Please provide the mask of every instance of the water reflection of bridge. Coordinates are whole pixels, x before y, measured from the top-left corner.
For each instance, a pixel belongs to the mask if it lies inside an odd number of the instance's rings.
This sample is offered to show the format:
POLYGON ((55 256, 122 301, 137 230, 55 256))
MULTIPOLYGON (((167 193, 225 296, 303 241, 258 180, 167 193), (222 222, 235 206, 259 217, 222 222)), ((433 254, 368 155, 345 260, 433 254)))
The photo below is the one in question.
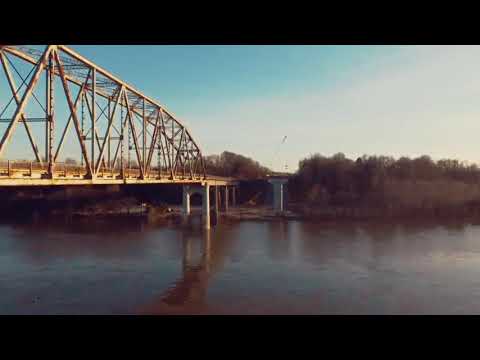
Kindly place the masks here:
MULTIPOLYGON (((237 225, 231 226, 220 226, 211 231, 203 232, 200 239, 198 231, 182 230, 182 250, 181 273, 178 279, 167 289, 162 291, 158 296, 137 311, 142 314, 193 314, 228 313, 237 312, 245 303, 213 304, 208 300, 208 289, 212 287, 212 282, 216 275, 223 272, 229 258, 245 259, 249 257, 249 248, 252 244, 240 244, 240 240, 255 241, 250 239, 245 239, 239 236, 242 232, 242 226, 237 225)), ((291 253, 288 223, 265 223, 266 239, 273 240, 267 244, 272 257, 287 256, 291 253)), ((256 234, 262 236, 261 232, 256 234)))
POLYGON ((207 306, 207 293, 209 282, 214 274, 221 270, 229 248, 228 241, 218 241, 222 234, 216 234, 209 231, 203 233, 201 241, 199 242, 186 232, 183 233, 182 251, 183 251, 181 272, 181 276, 170 288, 163 292, 154 300, 150 303, 142 307, 139 312, 145 314, 166 314, 189 313, 200 313, 206 310, 207 306), (200 245, 200 249, 196 248, 196 245, 200 245))

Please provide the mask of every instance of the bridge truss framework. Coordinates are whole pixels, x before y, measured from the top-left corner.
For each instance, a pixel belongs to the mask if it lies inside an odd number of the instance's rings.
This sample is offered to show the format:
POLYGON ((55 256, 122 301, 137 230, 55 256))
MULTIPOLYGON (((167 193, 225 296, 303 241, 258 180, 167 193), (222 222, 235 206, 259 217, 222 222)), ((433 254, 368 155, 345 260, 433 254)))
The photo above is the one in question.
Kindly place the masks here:
POLYGON ((0 97, 0 122, 8 124, 0 140, 0 159, 4 154, 13 136, 23 126, 35 160, 24 162, 5 160, 0 161, 0 184, 13 185, 118 183, 200 182, 206 179, 204 159, 200 148, 185 125, 174 115, 158 103, 66 46, 60 45, 49 45, 43 50, 25 46, 0 46, 0 59, 3 71, 10 93, 6 97, 9 101, 2 105, 2 93, 0 97), (80 164, 73 165, 58 161, 67 138, 72 131, 80 150, 80 164), (44 123, 40 137, 43 149, 39 148, 36 135, 32 130, 32 123, 44 123), (27 110, 31 102, 40 109, 40 115, 31 116, 27 110), (58 120, 62 113, 57 108, 62 105, 59 96, 63 98, 67 119, 58 120), (28 65, 25 76, 14 63, 14 59, 21 62, 24 69, 28 65))

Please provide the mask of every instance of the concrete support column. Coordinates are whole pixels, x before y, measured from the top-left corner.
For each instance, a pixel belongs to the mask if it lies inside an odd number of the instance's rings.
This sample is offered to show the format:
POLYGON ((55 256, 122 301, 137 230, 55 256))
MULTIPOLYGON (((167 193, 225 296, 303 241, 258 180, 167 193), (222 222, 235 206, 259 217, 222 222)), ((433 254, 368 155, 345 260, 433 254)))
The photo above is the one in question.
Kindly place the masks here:
POLYGON ((218 186, 215 186, 214 189, 214 201, 215 215, 218 223, 219 207, 219 200, 220 202, 219 195, 220 195, 218 190, 218 186))
POLYGON ((280 212, 280 213, 284 211, 284 185, 289 181, 286 179, 281 178, 277 178, 275 179, 270 179, 269 181, 273 186, 273 208, 276 212, 280 212))
POLYGON ((229 197, 228 194, 229 196, 228 186, 225 186, 224 189, 224 202, 225 212, 228 212, 229 201, 229 197))
POLYGON ((205 184, 203 188, 203 215, 203 225, 204 229, 210 229, 210 204, 209 189, 209 185, 205 184))
POLYGON ((283 210, 283 184, 279 183, 275 183, 273 186, 273 206, 276 211, 282 212, 283 210))
POLYGON ((184 185, 183 188, 183 192, 182 201, 183 211, 184 215, 189 215, 190 213, 190 193, 189 191, 190 189, 188 185, 184 185))

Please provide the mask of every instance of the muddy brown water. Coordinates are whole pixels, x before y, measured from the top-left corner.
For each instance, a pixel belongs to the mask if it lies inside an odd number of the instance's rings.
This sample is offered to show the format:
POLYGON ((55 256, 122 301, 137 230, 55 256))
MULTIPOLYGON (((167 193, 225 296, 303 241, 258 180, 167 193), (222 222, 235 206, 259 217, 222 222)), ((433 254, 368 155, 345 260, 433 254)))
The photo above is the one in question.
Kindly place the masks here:
POLYGON ((3 223, 0 230, 0 314, 463 314, 480 313, 480 226, 468 224, 421 224, 319 223, 303 221, 224 221, 209 232, 202 230, 200 220, 194 216, 189 224, 167 221, 153 223, 141 218, 89 219, 62 220, 58 219, 3 223))

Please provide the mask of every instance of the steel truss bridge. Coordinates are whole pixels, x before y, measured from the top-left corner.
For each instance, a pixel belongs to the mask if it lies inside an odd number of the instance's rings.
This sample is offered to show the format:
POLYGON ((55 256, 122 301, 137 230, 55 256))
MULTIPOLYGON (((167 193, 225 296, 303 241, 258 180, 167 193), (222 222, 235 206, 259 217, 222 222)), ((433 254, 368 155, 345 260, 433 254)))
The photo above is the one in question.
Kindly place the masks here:
POLYGON ((64 45, 49 45, 45 47, 0 45, 0 56, 3 72, 0 70, 0 126, 4 129, 0 142, 0 186, 41 185, 139 184, 158 183, 176 183, 229 185, 234 183, 232 179, 207 176, 201 149, 189 130, 174 114, 154 100, 64 45), (31 159, 6 159, 5 154, 12 145, 31 148, 31 159), (67 143, 70 147, 75 146, 81 162, 65 161, 67 157, 64 152, 67 143))

